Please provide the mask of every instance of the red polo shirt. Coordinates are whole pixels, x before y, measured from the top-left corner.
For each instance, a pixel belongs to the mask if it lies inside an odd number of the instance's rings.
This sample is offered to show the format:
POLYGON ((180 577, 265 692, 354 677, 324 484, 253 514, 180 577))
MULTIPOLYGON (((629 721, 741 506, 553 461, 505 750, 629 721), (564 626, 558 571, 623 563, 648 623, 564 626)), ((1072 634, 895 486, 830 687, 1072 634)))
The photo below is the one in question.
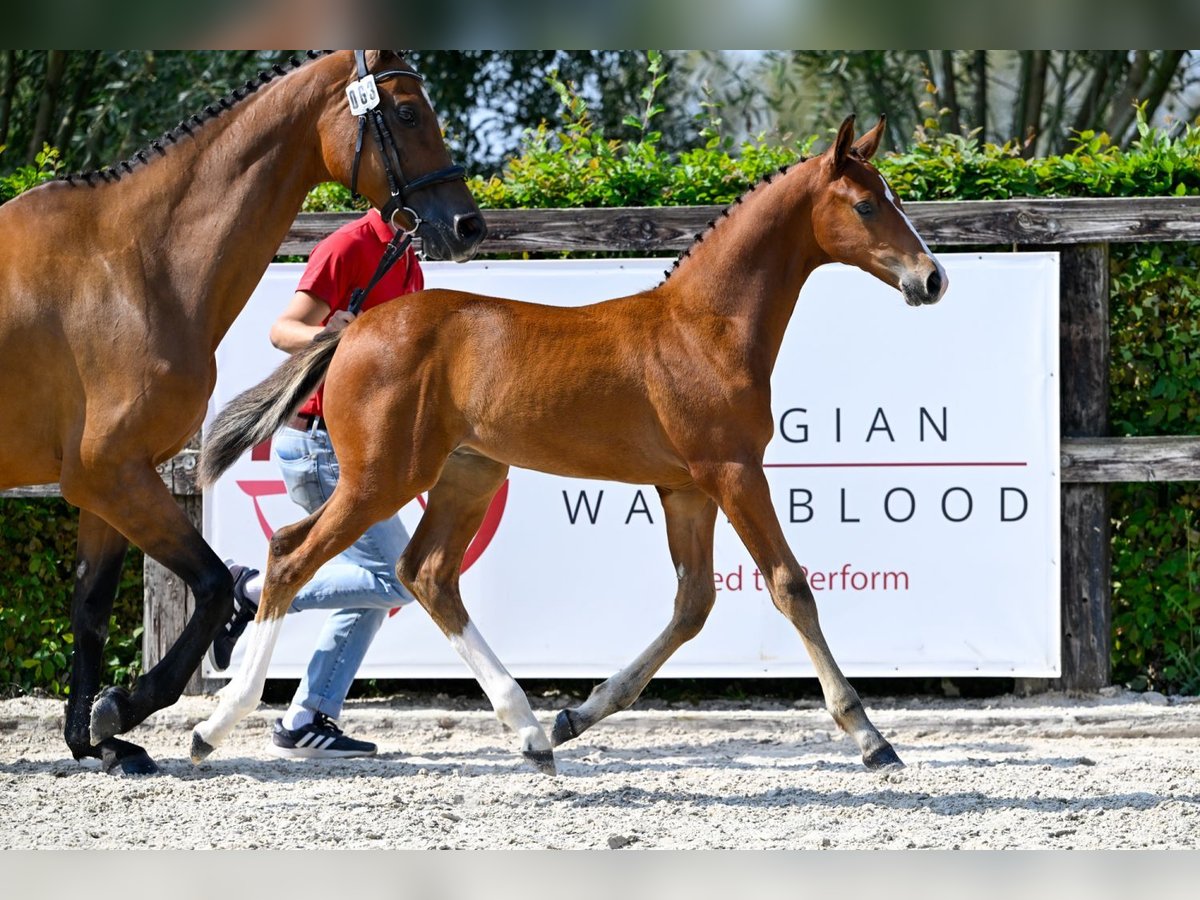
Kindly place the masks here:
MULTIPOLYGON (((352 291, 367 284, 371 278, 393 233, 376 209, 372 209, 365 215, 339 228, 315 247, 296 290, 309 293, 328 304, 332 312, 347 309, 352 291)), ((422 290, 424 286, 423 274, 411 246, 372 290, 363 304, 364 311, 402 295, 422 290)), ((323 385, 299 411, 305 414, 322 415, 323 385)))

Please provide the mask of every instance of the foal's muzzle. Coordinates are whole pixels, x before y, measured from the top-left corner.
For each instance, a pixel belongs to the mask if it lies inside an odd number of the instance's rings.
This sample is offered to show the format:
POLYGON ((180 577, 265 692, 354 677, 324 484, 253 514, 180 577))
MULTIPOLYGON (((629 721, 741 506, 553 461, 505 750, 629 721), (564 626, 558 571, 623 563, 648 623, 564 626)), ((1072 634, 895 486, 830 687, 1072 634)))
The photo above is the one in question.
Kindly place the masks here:
POLYGON ((918 271, 911 272, 902 279, 900 287, 906 303, 911 306, 931 305, 938 302, 944 294, 948 286, 948 279, 942 266, 930 257, 927 266, 918 271))

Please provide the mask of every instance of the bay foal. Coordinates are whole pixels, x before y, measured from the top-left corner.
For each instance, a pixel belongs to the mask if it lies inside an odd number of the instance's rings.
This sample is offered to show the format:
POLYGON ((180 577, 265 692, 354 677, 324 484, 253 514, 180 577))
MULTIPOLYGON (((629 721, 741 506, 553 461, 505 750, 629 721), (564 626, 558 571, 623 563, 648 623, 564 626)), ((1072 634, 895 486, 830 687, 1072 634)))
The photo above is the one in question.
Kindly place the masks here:
POLYGON ((825 643, 811 590, 786 541, 772 504, 761 460, 773 430, 769 379, 800 289, 813 269, 829 261, 856 265, 898 289, 911 306, 936 303, 946 290, 947 279, 870 160, 879 145, 883 121, 855 143, 851 116, 827 152, 773 177, 749 192, 692 245, 661 285, 640 294, 577 308, 544 306, 449 291, 426 291, 371 310, 334 340, 315 344, 225 407, 205 440, 200 476, 208 482, 283 423, 324 376, 328 427, 341 461, 341 480, 328 502, 314 514, 277 532, 270 546, 266 583, 251 646, 213 716, 195 729, 191 756, 199 762, 224 740, 238 719, 258 704, 271 653, 292 597, 320 566, 371 525, 429 489, 428 505, 396 571, 476 675, 502 722, 518 733, 522 753, 544 772, 555 771, 552 749, 633 702, 671 653, 699 632, 714 603, 713 532, 718 508, 726 514, 768 582, 773 601, 800 633, 835 721, 856 741, 869 768, 900 764, 900 759, 870 721, 825 643), (511 465, 568 476, 655 485, 662 501, 678 588, 669 625, 639 657, 598 687, 580 707, 561 711, 548 740, 521 690, 473 625, 458 590, 462 556, 511 465))
POLYGON ((155 764, 138 746, 114 737, 175 702, 232 607, 232 580, 225 566, 189 521, 154 468, 180 451, 203 422, 216 376, 214 351, 270 263, 310 188, 325 180, 353 184, 381 210, 396 201, 419 213, 426 252, 438 258, 468 259, 485 234, 481 216, 448 153, 419 76, 400 56, 380 50, 362 57, 379 86, 379 147, 368 132, 356 162, 356 120, 347 107, 347 85, 362 83, 355 53, 315 54, 274 67, 171 130, 126 162, 38 187, 0 206, 0 382, 6 389, 0 408, 0 487, 59 482, 62 496, 81 510, 71 616, 74 644, 64 737, 75 758, 102 757, 106 769, 151 773, 155 764), (108 625, 125 552, 131 541, 178 576, 195 596, 196 610, 171 650, 129 690, 118 686, 99 693, 108 625))

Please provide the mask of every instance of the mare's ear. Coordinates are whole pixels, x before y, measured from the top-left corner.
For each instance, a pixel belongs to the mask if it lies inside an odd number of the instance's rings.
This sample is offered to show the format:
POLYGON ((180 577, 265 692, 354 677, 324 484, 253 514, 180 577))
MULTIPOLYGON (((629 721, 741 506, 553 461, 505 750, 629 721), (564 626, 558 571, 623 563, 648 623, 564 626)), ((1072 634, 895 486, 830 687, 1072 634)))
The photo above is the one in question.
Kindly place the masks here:
POLYGON ((853 144, 852 150, 862 161, 869 161, 876 153, 880 145, 883 136, 886 116, 881 113, 878 124, 853 144))
POLYGON ((854 137, 854 128, 855 118, 854 114, 849 114, 840 126, 836 139, 827 152, 827 159, 835 176, 839 175, 844 168, 854 137))

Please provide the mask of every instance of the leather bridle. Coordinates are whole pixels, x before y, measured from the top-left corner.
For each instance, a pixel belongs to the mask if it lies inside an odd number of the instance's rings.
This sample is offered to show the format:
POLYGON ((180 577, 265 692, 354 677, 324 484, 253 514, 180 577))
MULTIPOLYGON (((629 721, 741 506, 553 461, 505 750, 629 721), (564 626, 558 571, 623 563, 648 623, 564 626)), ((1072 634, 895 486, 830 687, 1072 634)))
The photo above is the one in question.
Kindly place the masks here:
POLYGON ((382 160, 391 196, 380 211, 382 218, 391 224, 394 232, 373 275, 366 285, 353 291, 347 307, 356 316, 370 291, 403 255, 423 221, 419 214, 407 203, 409 195, 426 187, 455 180, 465 180, 465 169, 458 165, 452 165, 420 176, 410 181, 405 180, 396 143, 379 107, 380 99, 377 83, 392 77, 408 77, 423 82, 423 77, 414 70, 393 69, 375 74, 369 73, 365 50, 355 50, 355 56, 358 78, 347 87, 346 92, 351 111, 359 120, 351 178, 350 192, 355 196, 366 128, 369 120, 382 160), (397 216, 402 213, 412 222, 408 227, 397 222, 397 216))
POLYGON ((351 192, 357 197, 357 183, 366 129, 369 121, 381 155, 391 197, 380 211, 382 217, 398 231, 416 232, 423 220, 408 204, 408 197, 416 191, 441 183, 465 179, 465 169, 458 165, 452 165, 420 176, 409 181, 405 180, 396 143, 379 106, 380 98, 377 83, 393 77, 408 77, 423 82, 423 77, 414 70, 392 69, 375 74, 370 73, 366 59, 366 50, 355 50, 355 58, 358 78, 346 88, 351 111, 359 120, 351 178, 351 192), (412 228, 404 228, 396 222, 396 215, 405 212, 413 220, 412 228))

